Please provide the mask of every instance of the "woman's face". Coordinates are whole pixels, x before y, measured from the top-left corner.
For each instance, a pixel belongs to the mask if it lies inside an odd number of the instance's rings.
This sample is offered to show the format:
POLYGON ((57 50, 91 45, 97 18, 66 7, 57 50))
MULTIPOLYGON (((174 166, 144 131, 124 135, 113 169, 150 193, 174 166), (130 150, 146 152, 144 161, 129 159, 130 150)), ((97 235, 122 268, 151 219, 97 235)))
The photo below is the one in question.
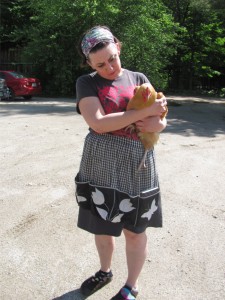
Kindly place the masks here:
POLYGON ((88 62, 92 69, 96 70, 98 74, 102 77, 106 79, 113 80, 117 78, 118 76, 122 74, 121 64, 120 57, 120 49, 118 44, 110 43, 110 44, 94 53, 90 53, 89 56, 89 60, 88 62))

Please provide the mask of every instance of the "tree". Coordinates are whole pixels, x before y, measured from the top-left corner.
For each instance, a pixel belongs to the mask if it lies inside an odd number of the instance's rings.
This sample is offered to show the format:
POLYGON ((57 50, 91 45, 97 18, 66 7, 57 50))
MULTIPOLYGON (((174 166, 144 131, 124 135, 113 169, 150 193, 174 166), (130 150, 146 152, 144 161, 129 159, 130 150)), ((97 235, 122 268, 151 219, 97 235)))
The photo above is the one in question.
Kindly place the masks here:
POLYGON ((76 46, 81 35, 85 30, 97 24, 109 26, 115 34, 123 43, 121 58, 124 67, 143 72, 149 77, 154 86, 158 89, 165 89, 169 82, 170 87, 186 89, 191 89, 206 82, 205 78, 210 78, 210 83, 213 83, 213 78, 222 78, 225 67, 220 61, 224 62, 224 20, 223 16, 224 6, 223 1, 219 0, 122 0, 86 0, 82 1, 76 0, 13 0, 4 10, 2 17, 4 21, 0 31, 4 35, 4 39, 23 47, 23 60, 35 63, 36 74, 42 81, 46 92, 54 94, 73 94, 76 78, 85 71, 80 68, 80 60, 76 50, 76 46))
POLYGON ((156 88, 162 89, 167 86, 168 79, 165 70, 170 63, 170 59, 176 52, 177 24, 173 22, 173 18, 167 8, 163 5, 161 1, 155 0, 149 0, 135 1, 125 0, 119 2, 118 6, 119 10, 117 14, 114 28, 117 28, 118 34, 123 42, 122 58, 124 63, 124 66, 133 70, 141 71, 148 76, 156 88), (119 26, 115 27, 117 23, 119 26))
POLYGON ((37 65, 36 69, 49 92, 65 94, 71 94, 76 77, 82 73, 79 63, 80 61, 76 49, 77 43, 82 32, 92 26, 98 24, 103 24, 109 26, 113 31, 123 42, 122 58, 124 62, 124 67, 142 71, 148 75, 156 86, 162 89, 166 87, 167 79, 164 69, 169 63, 170 57, 174 54, 176 50, 174 46, 176 34, 176 25, 173 24, 173 20, 171 15, 160 0, 148 1, 126 1, 111 0, 101 1, 97 0, 93 1, 49 0, 41 0, 37 1, 31 0, 29 6, 33 13, 29 22, 29 26, 23 26, 20 33, 29 38, 24 51, 24 58, 31 60, 37 65))
POLYGON ((177 55, 174 57, 172 66, 170 70, 172 79, 171 82, 171 86, 180 89, 191 89, 202 85, 202 78, 211 78, 222 75, 223 69, 221 66, 221 58, 224 62, 224 28, 219 16, 212 7, 211 1, 207 0, 179 0, 175 1, 163 1, 172 9, 175 21, 179 23, 181 29, 181 33, 179 38, 177 55))

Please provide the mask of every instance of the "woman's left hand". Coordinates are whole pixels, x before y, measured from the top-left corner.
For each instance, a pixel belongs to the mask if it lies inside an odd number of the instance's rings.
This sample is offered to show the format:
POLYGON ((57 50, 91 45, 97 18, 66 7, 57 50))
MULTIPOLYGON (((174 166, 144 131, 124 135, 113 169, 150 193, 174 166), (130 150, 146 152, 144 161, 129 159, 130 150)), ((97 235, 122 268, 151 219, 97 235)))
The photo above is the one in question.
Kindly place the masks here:
POLYGON ((139 131, 144 132, 160 132, 165 128, 167 123, 166 118, 162 119, 161 118, 160 116, 151 116, 153 117, 149 117, 142 120, 140 120, 135 123, 139 131))

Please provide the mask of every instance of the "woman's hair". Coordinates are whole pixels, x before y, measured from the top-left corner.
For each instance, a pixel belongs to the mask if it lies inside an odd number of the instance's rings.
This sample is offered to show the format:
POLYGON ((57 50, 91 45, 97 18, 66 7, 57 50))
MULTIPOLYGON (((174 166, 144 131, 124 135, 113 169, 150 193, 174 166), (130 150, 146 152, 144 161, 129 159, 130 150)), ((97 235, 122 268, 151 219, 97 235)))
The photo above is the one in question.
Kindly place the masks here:
MULTIPOLYGON (((93 30, 100 28, 104 29, 110 32, 112 35, 114 42, 120 45, 121 48, 122 44, 117 37, 116 37, 111 33, 110 29, 106 26, 102 26, 98 25, 99 26, 95 26, 85 32, 81 37, 79 41, 77 49, 78 49, 78 52, 82 59, 81 65, 82 67, 87 66, 87 62, 89 58, 83 52, 82 46, 82 42, 87 33, 88 33, 93 30)), ((111 41, 104 41, 104 40, 99 42, 89 51, 89 55, 90 53, 94 53, 101 49, 102 49, 107 46, 110 42, 111 41)))

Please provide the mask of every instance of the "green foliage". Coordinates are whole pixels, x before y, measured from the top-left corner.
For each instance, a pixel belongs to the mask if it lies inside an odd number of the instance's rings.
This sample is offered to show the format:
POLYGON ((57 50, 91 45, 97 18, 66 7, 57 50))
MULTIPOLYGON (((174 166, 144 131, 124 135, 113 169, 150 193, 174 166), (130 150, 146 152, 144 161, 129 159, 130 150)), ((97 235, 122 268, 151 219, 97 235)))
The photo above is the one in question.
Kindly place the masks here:
POLYGON ((76 77, 82 73, 80 66, 80 59, 76 50, 76 47, 81 34, 85 30, 91 25, 95 25, 95 22, 100 23, 100 18, 98 6, 100 6, 99 1, 83 1, 57 0, 51 1, 43 0, 35 1, 31 0, 30 3, 34 13, 30 18, 31 25, 23 27, 21 31, 29 39, 23 52, 23 60, 32 61, 36 67, 36 72, 41 79, 45 90, 48 94, 57 95, 69 95, 74 94, 74 89, 76 77))
POLYGON ((117 37, 121 40, 123 45, 121 56, 123 67, 145 73, 157 89, 165 89, 168 85, 180 88, 193 88, 204 78, 214 79, 223 77, 225 72, 224 60, 225 56, 224 13, 225 6, 223 0, 141 0, 137 1, 131 0, 51 0, 11 0, 13 1, 3 0, 1 7, 1 23, 0 27, 1 43, 10 43, 24 48, 21 60, 34 63, 35 68, 34 72, 41 79, 45 92, 52 95, 73 95, 76 78, 85 71, 80 67, 80 60, 76 48, 81 34, 90 27, 99 24, 109 26, 117 37))
POLYGON ((120 2, 120 9, 117 15, 117 24, 121 25, 117 28, 119 36, 123 43, 122 56, 121 55, 124 67, 145 73, 149 78, 154 86, 161 89, 165 88, 168 81, 165 69, 169 63, 172 56, 176 53, 176 49, 177 27, 164 5, 159 1, 151 1, 147 0, 138 2, 125 0, 120 2), (124 11, 126 11, 126 18, 124 15, 124 11))
MULTIPOLYGON (((29 9, 32 13, 29 18, 29 22, 25 22, 22 28, 17 27, 11 36, 16 36, 20 39, 27 39, 26 45, 23 52, 23 60, 32 61, 36 67, 36 72, 42 80, 45 90, 51 94, 70 94, 74 92, 74 86, 76 78, 84 71, 80 68, 80 60, 77 53, 76 48, 79 38, 84 31, 92 26, 99 24, 106 25, 110 27, 114 33, 123 42, 122 60, 124 67, 144 72, 148 76, 155 85, 161 88, 165 88, 167 84, 167 75, 164 70, 169 63, 170 57, 175 53, 176 49, 174 46, 176 35, 176 26, 173 22, 172 16, 168 12, 160 0, 149 1, 113 1, 109 0, 101 1, 97 0, 93 1, 49 0, 29 1, 29 9)), ((20 0, 21 4, 25 0, 20 0)))
POLYGON ((184 29, 182 33, 179 37, 179 41, 177 50, 177 54, 174 58, 172 64, 172 72, 173 84, 178 88, 193 89, 195 86, 200 85, 201 78, 211 78, 225 75, 221 73, 225 72, 224 57, 225 59, 224 34, 225 33, 222 19, 212 7, 212 0, 177 0, 176 2, 170 1, 171 8, 173 12, 174 17, 184 29))
POLYGON ((84 23, 86 9, 83 2, 65 1, 56 0, 52 1, 40 0, 42 1, 33 1, 31 4, 36 13, 31 17, 32 27, 26 28, 26 35, 29 36, 29 40, 24 50, 23 58, 27 60, 31 60, 35 63, 37 72, 40 74, 45 90, 48 94, 55 95, 68 95, 74 93, 74 81, 75 73, 79 71, 79 61, 76 52, 76 48, 77 38, 80 34, 78 29, 85 26, 85 21, 84 23))
POLYGON ((222 88, 220 91, 220 97, 225 97, 225 88, 222 88))

